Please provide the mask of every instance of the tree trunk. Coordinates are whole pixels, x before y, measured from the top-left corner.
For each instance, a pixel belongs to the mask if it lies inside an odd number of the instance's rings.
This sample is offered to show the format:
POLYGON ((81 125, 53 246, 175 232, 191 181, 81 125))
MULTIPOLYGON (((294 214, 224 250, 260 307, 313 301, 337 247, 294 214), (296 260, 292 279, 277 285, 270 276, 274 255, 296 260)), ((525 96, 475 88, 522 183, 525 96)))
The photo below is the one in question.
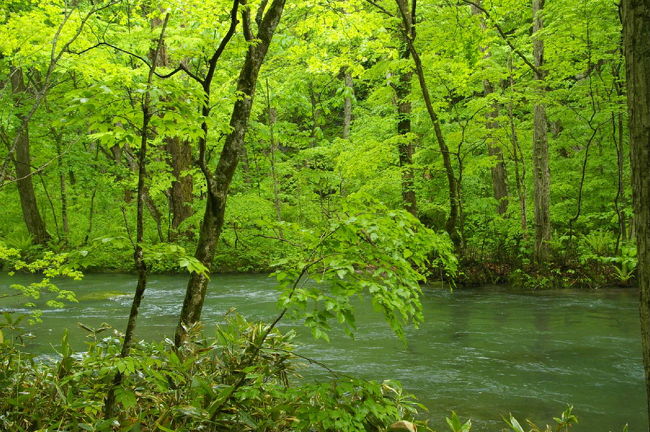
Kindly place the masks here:
MULTIPOLYGON (((277 143, 275 139, 274 128, 276 121, 277 113, 271 104, 271 94, 268 79, 266 80, 267 126, 269 129, 269 156, 270 162, 273 191, 274 205, 277 221, 282 221, 282 207, 279 184, 276 167, 276 161, 277 143)), ((280 227, 280 237, 283 237, 282 229, 280 227)))
MULTIPOLYGON (((544 103, 536 102, 534 107, 533 154, 534 182, 535 238, 535 245, 534 256, 537 263, 543 263, 549 256, 549 242, 551 238, 550 207, 550 176, 547 131, 547 119, 544 103)), ((533 0, 533 49, 535 70, 534 71, 535 79, 538 83, 539 99, 544 96, 544 73, 542 69, 544 65, 544 42, 539 33, 543 28, 543 14, 544 0, 533 0)))
MULTIPOLYGON (((398 147, 399 165, 401 169, 402 181, 402 197, 404 208, 412 214, 417 217, 418 210, 417 203, 417 198, 414 186, 413 158, 414 150, 414 146, 411 135, 411 103, 408 99, 411 93, 412 70, 400 74, 398 83, 394 86, 398 113, 397 131, 399 135, 398 147)), ((406 60, 410 58, 410 50, 403 31, 400 33, 403 45, 400 54, 400 58, 406 60)), ((413 24, 412 14, 406 15, 406 24, 412 37, 416 36, 413 24)))
MULTIPOLYGON (((488 137, 487 144, 488 154, 494 159, 495 163, 491 168, 492 187, 493 195, 497 202, 497 211, 500 216, 506 213, 508 205, 508 198, 507 177, 504 158, 502 149, 497 143, 494 137, 495 131, 499 129, 499 124, 496 120, 499 114, 498 104, 493 103, 492 108, 487 114, 486 126, 488 137)), ((493 86, 488 80, 484 80, 484 96, 489 97, 493 92, 493 86)))
POLYGON ((353 81, 350 73, 347 69, 344 73, 344 81, 346 89, 344 104, 343 129, 342 135, 343 139, 349 139, 351 127, 352 119, 352 96, 354 91, 353 88, 353 81))
MULTIPOLYGON (((144 238, 144 209, 147 196, 146 191, 146 166, 147 148, 149 136, 149 126, 153 113, 151 105, 151 86, 157 64, 157 56, 162 52, 164 35, 170 14, 166 13, 155 51, 152 56, 153 60, 148 72, 147 89, 142 99, 141 108, 143 117, 142 122, 140 148, 138 154, 137 212, 136 217, 136 238, 134 250, 134 262, 138 275, 138 279, 128 319, 124 338, 120 354, 123 358, 129 356, 131 347, 135 333, 135 329, 140 306, 145 292, 147 281, 147 267, 144 257, 144 253, 142 245, 144 238)), ((108 419, 115 414, 115 389, 121 384, 123 376, 119 370, 115 376, 105 402, 105 415, 108 419)))
MULTIPOLYGON (((32 180, 29 131, 29 122, 27 117, 23 115, 18 116, 20 123, 15 140, 15 147, 13 150, 13 162, 15 167, 16 177, 16 182, 20 200, 23 216, 27 229, 32 238, 33 243, 42 245, 47 243, 51 238, 39 211, 32 180)), ((24 80, 22 68, 11 68, 11 79, 12 91, 18 108, 22 105, 21 98, 25 97, 27 89, 24 80)))
POLYGON ((450 205, 450 211, 445 228, 457 250, 461 249, 462 243, 462 239, 458 231, 460 199, 458 182, 455 176, 448 147, 442 131, 438 115, 434 110, 427 84, 421 59, 414 45, 415 34, 412 23, 414 23, 415 9, 409 7, 407 0, 396 0, 402 20, 404 37, 407 43, 410 54, 414 62, 418 79, 429 118, 433 126, 437 142, 443 159, 443 163, 448 182, 448 193, 450 205))
POLYGON ((60 189, 61 208, 62 228, 63 231, 62 236, 63 243, 67 243, 69 238, 69 229, 68 206, 68 201, 66 181, 66 175, 64 167, 63 154, 61 146, 62 136, 58 134, 54 134, 57 156, 57 164, 60 189))
MULTIPOLYGON (((162 226, 162 214, 149 194, 149 187, 145 183, 142 198, 145 205, 156 225, 157 232, 160 242, 164 242, 164 236, 162 226)), ((139 173, 140 167, 140 163, 139 158, 132 154, 130 149, 125 146, 123 153, 128 163, 129 168, 135 173, 139 173)), ((128 202, 132 199, 132 191, 129 189, 125 191, 125 201, 128 202)))
MULTIPOLYGON (((167 161, 172 170, 172 174, 174 179, 168 192, 169 202, 169 208, 171 212, 171 229, 168 236, 168 240, 172 241, 176 239, 179 234, 184 234, 178 232, 180 225, 193 214, 192 202, 193 198, 193 177, 186 172, 192 168, 192 152, 191 143, 176 136, 166 136, 164 139, 165 147, 168 154, 167 161)), ((166 67, 170 65, 170 59, 164 41, 157 59, 157 66, 166 67)), ((152 24, 154 27, 160 25, 159 20, 154 20, 152 24)))
POLYGON ((172 174, 174 178, 169 193, 170 210, 172 214, 171 229, 171 239, 175 238, 182 223, 193 214, 193 209, 191 205, 193 196, 193 177, 186 172, 192 167, 192 152, 190 143, 177 137, 169 137, 165 139, 166 149, 169 155, 168 162, 172 169, 172 174))
MULTIPOLYGON (((209 171, 205 159, 205 141, 208 129, 207 120, 209 113, 209 87, 214 65, 203 82, 205 99, 203 109, 203 120, 202 129, 204 133, 199 143, 201 167, 207 182, 207 197, 205 213, 201 226, 195 257, 210 270, 223 225, 228 190, 243 150, 245 136, 253 102, 258 75, 284 8, 285 0, 273 0, 262 18, 262 11, 258 11, 258 33, 255 38, 258 42, 249 46, 237 83, 237 93, 242 96, 236 101, 232 111, 230 123, 231 131, 225 141, 217 166, 213 171, 209 171)), ((179 347, 183 342, 187 334, 186 329, 199 321, 207 289, 208 275, 194 273, 189 281, 175 336, 175 344, 179 347)), ((244 33, 247 40, 252 41, 253 37, 250 27, 250 11, 244 9, 243 14, 244 33)))
MULTIPOLYGON (((507 179, 504 158, 502 148, 497 144, 494 136, 494 132, 499 129, 499 124, 496 120, 499 114, 499 106, 496 102, 492 102, 490 111, 486 115, 487 143, 488 154, 495 159, 495 164, 491 167, 491 171, 493 195, 497 202, 497 211, 501 216, 506 213, 508 205, 508 196, 507 179)), ((488 79, 483 80, 484 93, 484 97, 489 98, 494 92, 494 88, 492 84, 488 79)), ((480 27, 484 33, 487 28, 485 18, 482 14, 480 17, 480 27)), ((488 59, 491 57, 487 46, 480 48, 484 55, 483 58, 488 59)), ((476 6, 472 6, 472 12, 475 16, 481 14, 480 9, 476 6)), ((479 7, 481 1, 477 0, 479 7)))
POLYGON ((646 0, 622 0, 622 13, 627 82, 631 156, 632 180, 638 263, 638 280, 640 292, 640 313, 642 346, 648 406, 648 413, 650 418, 650 43, 650 3, 646 0))
MULTIPOLYGON (((612 140, 616 151, 617 169, 617 191, 614 200, 614 208, 616 212, 618 221, 618 228, 615 253, 619 253, 621 243, 628 240, 627 236, 626 217, 623 211, 623 201, 625 197, 624 158, 624 127, 623 112, 619 110, 616 114, 611 112, 612 136, 612 140)), ((624 94, 624 81, 620 76, 620 72, 623 65, 623 41, 621 41, 620 53, 621 55, 620 61, 612 66, 612 75, 616 78, 614 82, 614 86, 616 94, 620 99, 624 94)))

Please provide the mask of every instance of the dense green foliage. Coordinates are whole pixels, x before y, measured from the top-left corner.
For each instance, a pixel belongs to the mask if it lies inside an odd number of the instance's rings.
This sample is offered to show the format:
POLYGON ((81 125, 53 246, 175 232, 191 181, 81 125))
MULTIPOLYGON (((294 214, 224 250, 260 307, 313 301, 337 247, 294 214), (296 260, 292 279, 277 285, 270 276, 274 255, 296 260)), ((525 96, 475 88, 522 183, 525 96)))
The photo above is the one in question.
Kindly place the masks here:
POLYGON ((235 431, 328 430, 348 431, 383 430, 396 419, 412 417, 420 406, 395 383, 366 382, 345 376, 334 376, 331 381, 320 384, 300 383, 297 373, 302 360, 293 354, 292 335, 275 332, 263 342, 261 353, 253 364, 249 361, 247 348, 252 344, 261 343, 265 324, 247 322, 240 317, 232 317, 228 325, 218 329, 216 337, 185 345, 179 352, 167 343, 138 344, 129 358, 119 358, 120 340, 115 337, 101 338, 97 335, 108 328, 89 329, 88 351, 81 355, 73 353, 64 335, 58 361, 36 363, 10 345, 1 345, 0 406, 4 414, 0 418, 0 427, 10 431, 53 430, 106 431, 164 431, 231 430, 235 431), (126 378, 116 394, 121 413, 115 418, 103 418, 104 395, 115 369, 125 374, 126 378), (232 394, 242 370, 246 372, 247 380, 232 394))
MULTIPOLYGON (((547 108, 550 167, 551 256, 542 268, 544 277, 555 276, 589 286, 629 281, 635 261, 628 245, 632 227, 623 75, 619 23, 615 4, 596 0, 547 4, 544 17, 545 69, 545 92, 541 95, 531 72, 530 6, 523 0, 499 0, 479 5, 485 14, 466 3, 451 5, 443 2, 419 5, 415 46, 424 62, 424 76, 449 150, 454 175, 459 185, 461 247, 456 251, 463 263, 461 279, 477 282, 504 281, 517 269, 531 270, 533 230, 532 104, 542 102, 547 108), (491 171, 502 162, 506 183, 505 212, 498 211, 491 171), (606 246, 593 245, 599 235, 606 246)), ((125 2, 59 4, 53 1, 5 3, 0 31, 2 116, 0 122, 4 156, 0 193, 4 204, 0 236, 8 246, 26 250, 35 239, 25 226, 11 161, 22 118, 29 132, 33 185, 40 213, 51 236, 50 248, 89 251, 82 265, 97 269, 130 269, 135 205, 142 94, 149 92, 155 112, 147 162, 145 243, 176 243, 191 251, 201 221, 205 184, 196 160, 196 141, 201 135, 201 87, 183 72, 146 84, 150 51, 160 32, 159 6, 170 10, 161 75, 166 75, 181 62, 200 77, 206 67, 203 61, 227 30, 229 1, 182 4, 171 1, 141 6, 125 2), (11 71, 22 70, 26 89, 20 93, 10 83, 11 71), (171 149, 173 142, 180 143, 186 154, 171 149)), ((288 253, 282 242, 282 222, 320 231, 358 195, 374 197, 393 210, 403 206, 402 189, 411 186, 417 198, 417 217, 428 227, 443 232, 449 208, 445 171, 410 58, 404 58, 395 5, 386 0, 377 7, 363 0, 340 2, 301 1, 288 7, 261 73, 240 166, 230 187, 226 219, 215 259, 215 268, 232 271, 267 271, 288 253), (401 102, 409 103, 410 132, 398 132, 401 102), (403 102, 396 97, 400 76, 410 75, 409 91, 403 102), (412 160, 405 164, 398 155, 402 144, 411 145, 412 160), (403 182, 404 171, 412 172, 412 185, 403 182)), ((208 123, 207 162, 213 167, 228 130, 228 111, 236 96, 233 86, 246 41, 237 31, 215 70, 208 123)), ((177 271, 174 261, 152 265, 153 271, 177 271)))
MULTIPOLYGON (((124 339, 93 340, 86 354, 74 356, 64 337, 59 360, 35 364, 0 333, 2 427, 14 430, 250 430, 385 430, 392 421, 415 416, 417 405, 396 386, 340 377, 317 386, 289 385, 295 361, 289 335, 280 335, 274 327, 286 313, 302 319, 316 337, 327 339, 332 320, 353 334, 355 319, 351 298, 368 296, 399 337, 405 325, 422 321, 421 284, 433 276, 464 283, 511 282, 530 287, 628 285, 634 280, 636 262, 630 192, 624 67, 617 5, 607 1, 476 0, 415 2, 403 0, 277 0, 7 0, 0 7, 0 262, 6 270, 44 273, 41 282, 13 286, 10 295, 21 295, 37 321, 40 309, 75 300, 73 293, 56 288, 53 277, 80 277, 79 269, 138 271, 138 285, 124 339), (213 340, 195 335, 211 271, 274 272, 281 291, 279 317, 273 324, 252 324, 236 319, 213 340), (137 344, 132 338, 148 272, 190 272, 191 276, 174 343, 137 344)), ((453 416, 447 421, 453 431, 467 431, 472 426, 453 416)), ((565 431, 574 420, 569 409, 557 423, 565 431)), ((7 314, 5 328, 16 329, 20 321, 7 314)), ((512 417, 506 421, 513 431, 524 430, 512 417)))

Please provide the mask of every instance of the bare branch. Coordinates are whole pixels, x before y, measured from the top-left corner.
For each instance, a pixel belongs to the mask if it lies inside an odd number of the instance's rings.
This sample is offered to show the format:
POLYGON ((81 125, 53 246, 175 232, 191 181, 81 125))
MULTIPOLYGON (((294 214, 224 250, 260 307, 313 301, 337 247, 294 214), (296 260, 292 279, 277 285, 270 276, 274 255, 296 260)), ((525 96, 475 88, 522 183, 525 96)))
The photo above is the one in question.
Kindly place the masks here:
POLYGON ((390 17, 395 17, 395 15, 394 14, 390 12, 382 6, 377 3, 376 1, 372 0, 364 0, 368 3, 372 5, 377 8, 380 12, 390 17))
POLYGON ((504 31, 500 25, 493 19, 491 15, 481 4, 471 0, 459 0, 466 4, 471 6, 480 11, 490 20, 501 37, 507 44, 515 54, 523 60, 523 61, 534 73, 539 74, 540 72, 520 50, 515 47, 508 36, 504 31))

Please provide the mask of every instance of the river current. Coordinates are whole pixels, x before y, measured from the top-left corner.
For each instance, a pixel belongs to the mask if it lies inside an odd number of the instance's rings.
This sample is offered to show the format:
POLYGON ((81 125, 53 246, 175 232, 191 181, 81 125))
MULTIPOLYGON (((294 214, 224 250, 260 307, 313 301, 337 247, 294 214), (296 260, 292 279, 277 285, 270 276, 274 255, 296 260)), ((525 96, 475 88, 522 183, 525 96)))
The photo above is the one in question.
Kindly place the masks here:
MULTIPOLYGON (((284 322, 281 327, 298 329, 299 354, 319 360, 335 370, 373 380, 396 379, 428 408, 432 426, 445 431, 444 418, 453 409, 463 418, 472 418, 473 431, 500 431, 506 427, 500 417, 510 412, 521 420, 528 418, 539 423, 549 423, 571 403, 580 421, 574 430, 580 432, 619 432, 628 422, 630 432, 647 430, 640 342, 637 292, 633 290, 609 289, 593 291, 568 290, 533 292, 494 287, 450 290, 446 287, 426 287, 423 299, 425 321, 419 329, 408 328, 406 345, 396 338, 378 313, 362 301, 357 304, 357 331, 353 340, 337 328, 331 332, 331 342, 315 341, 296 322, 284 322)), ((29 330, 36 335, 27 348, 38 354, 53 353, 65 328, 69 328, 72 344, 82 350, 85 332, 76 325, 77 321, 93 327, 106 322, 123 331, 135 284, 135 276, 116 274, 90 274, 81 281, 60 281, 59 287, 76 291, 79 303, 45 312, 42 324, 29 330)), ((250 320, 271 320, 278 313, 274 280, 262 275, 214 275, 203 312, 206 331, 224 319, 224 314, 233 307, 250 320)), ((184 294, 186 278, 181 276, 151 276, 139 317, 137 337, 151 340, 171 337, 184 294)), ((26 281, 28 277, 0 275, 0 293, 7 291, 10 283, 26 281)), ((307 379, 322 379, 327 373, 314 366, 303 373, 307 379)), ((0 310, 15 307, 9 298, 0 301, 0 310)))

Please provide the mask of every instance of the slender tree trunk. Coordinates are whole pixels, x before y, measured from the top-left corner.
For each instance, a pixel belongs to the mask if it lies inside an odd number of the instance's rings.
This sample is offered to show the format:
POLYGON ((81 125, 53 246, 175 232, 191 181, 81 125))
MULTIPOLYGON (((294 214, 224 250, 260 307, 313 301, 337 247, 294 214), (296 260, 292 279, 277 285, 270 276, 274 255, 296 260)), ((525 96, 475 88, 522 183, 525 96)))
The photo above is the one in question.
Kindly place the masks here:
MULTIPOLYGON (((120 356, 125 357, 129 356, 131 346, 133 341, 137 319, 147 283, 147 268, 142 245, 144 238, 144 211, 146 196, 146 166, 147 148, 149 136, 149 125, 153 112, 151 105, 151 87, 157 63, 157 57, 163 46, 163 40, 169 17, 169 12, 165 17, 151 65, 149 69, 147 81, 147 88, 142 100, 141 107, 143 116, 142 123, 140 148, 138 154, 137 210, 136 215, 136 240, 134 250, 134 260, 138 276, 137 284, 130 311, 120 356)), ((107 396, 105 403, 105 412, 107 419, 115 415, 115 388, 121 384, 123 377, 121 372, 117 372, 107 396)))
MULTIPOLYGON (((162 227, 162 219, 163 217, 161 212, 149 194, 149 187, 145 183, 143 193, 142 191, 144 204, 156 225, 157 232, 160 242, 164 242, 164 235, 162 227)), ((135 173, 139 173, 140 165, 139 157, 137 157, 131 153, 130 149, 125 147, 123 154, 125 157, 131 170, 135 173)), ((132 192, 130 189, 125 192, 125 199, 128 203, 132 198, 132 192)))
MULTIPOLYGON (((93 230, 94 210, 95 206, 95 199, 97 192, 97 185, 95 185, 92 191, 88 208, 88 227, 84 238, 83 245, 87 245, 91 234, 93 230)), ((97 147, 95 151, 94 159, 94 163, 96 166, 99 156, 99 147, 97 147)))
POLYGON ((620 243, 627 240, 626 231, 627 231, 625 215, 622 208, 621 203, 625 195, 624 176, 624 172, 623 123, 623 115, 620 111, 617 115, 618 122, 615 122, 613 112, 612 115, 612 120, 613 140, 615 145, 617 157, 617 192, 614 201, 614 205, 618 221, 618 231, 616 247, 616 252, 618 252, 620 248, 620 243))
POLYGON ((510 125, 510 137, 512 145, 513 157, 515 168, 515 178, 520 208, 520 224, 524 238, 528 238, 527 206, 525 176, 526 172, 524 159, 522 154, 516 129, 512 105, 509 105, 508 110, 510 125))
MULTIPOLYGON (((413 160, 414 148, 414 144, 411 135, 411 103, 408 99, 411 93, 412 88, 411 83, 413 74, 410 70, 406 72, 401 72, 397 83, 394 87, 396 96, 396 102, 398 114, 397 131, 399 136, 398 149, 399 165, 401 169, 402 180, 401 184, 402 192, 402 199, 405 210, 417 217, 418 211, 416 194, 414 184, 413 160)), ((400 31, 402 46, 400 53, 400 58, 406 60, 410 58, 410 52, 408 43, 404 31, 400 31)), ((415 28, 413 24, 413 17, 411 13, 406 16, 406 25, 412 37, 415 37, 415 28)))
POLYGON ((408 46, 410 54, 413 59, 416 68, 416 72, 429 118, 433 126, 437 142, 443 159, 443 163, 447 177, 448 182, 450 209, 449 216, 446 222, 446 229, 456 249, 460 250, 462 243, 462 239, 458 231, 460 199, 458 182, 455 176, 448 147, 442 131, 438 115, 434 110, 426 80, 422 63, 420 56, 414 45, 415 34, 411 25, 414 21, 415 11, 413 7, 409 7, 407 0, 396 0, 402 20, 404 36, 408 46))
MULTIPOLYGON (((536 102, 534 106, 533 153, 534 182, 535 226, 535 243, 534 258, 539 263, 545 262, 549 255, 549 242, 551 238, 550 205, 550 175, 547 130, 547 120, 545 106, 543 102, 536 102)), ((544 42, 539 33, 543 28, 543 16, 544 0, 533 0, 533 49, 535 70, 534 71, 535 79, 538 84, 538 93, 540 100, 545 95, 544 84, 545 75, 543 71, 544 63, 544 42)))
MULTIPOLYGON (((269 129, 270 142, 269 143, 269 151, 273 189, 274 205, 277 221, 282 221, 282 205, 279 190, 279 183, 276 168, 276 161, 277 143, 275 139, 274 129, 277 113, 271 104, 271 96, 268 78, 266 82, 267 125, 269 129)), ((280 236, 283 237, 283 233, 280 227, 280 236)))
POLYGON ((63 229, 62 238, 63 242, 67 243, 69 236, 68 202, 66 180, 61 142, 62 137, 58 134, 54 135, 58 162, 57 164, 60 190, 61 209, 62 231, 63 229))
MULTIPOLYGON (((507 176, 504 158, 502 148, 498 145, 494 136, 497 129, 499 129, 499 124, 496 119, 499 114, 498 104, 494 103, 490 112, 486 115, 487 119, 486 126, 488 137, 487 144, 488 154, 493 158, 495 162, 491 169, 492 187, 493 195, 497 202, 497 210, 498 214, 503 215, 507 212, 508 204, 508 197, 507 176)), ((484 79, 484 95, 487 97, 494 92, 492 84, 488 81, 484 79)))
POLYGON ((148 192, 148 187, 145 186, 145 190, 143 194, 145 204, 156 224, 156 228, 158 236, 159 242, 164 242, 165 240, 164 234, 162 226, 162 220, 163 216, 161 212, 158 208, 148 192))
POLYGON ((312 147, 316 146, 317 140, 318 130, 320 126, 320 119, 321 113, 318 107, 318 101, 315 93, 313 87, 313 85, 310 81, 309 86, 309 94, 311 106, 312 120, 312 126, 310 135, 312 147))
POLYGON ((622 0, 622 14, 627 83, 633 194, 638 264, 638 280, 640 292, 640 314, 642 345, 649 418, 650 416, 650 42, 650 3, 646 0, 622 0))
POLYGON ((58 222, 57 212, 54 203, 50 194, 46 183, 43 176, 42 172, 38 172, 37 175, 41 184, 44 194, 49 204, 52 215, 52 219, 55 227, 55 232, 59 240, 61 240, 61 235, 58 222))
MULTIPOLYGON (((42 245, 47 243, 52 238, 48 232, 39 210, 32 180, 29 129, 29 121, 27 117, 21 114, 18 116, 20 123, 15 141, 14 151, 12 157, 16 174, 16 183, 19 195, 23 217, 28 231, 31 236, 34 243, 42 245)), ((22 105, 21 99, 25 97, 27 89, 25 83, 22 68, 11 68, 11 80, 12 92, 16 101, 16 105, 19 109, 22 105)))
MULTIPOLYGON (((527 204, 526 187, 525 178, 526 180, 526 167, 518 137, 515 120, 513 97, 508 104, 508 112, 510 132, 510 139, 512 146, 512 150, 517 191, 520 209, 520 223, 524 239, 528 238, 527 204)), ((514 92, 514 80, 512 74, 512 58, 508 58, 508 67, 509 73, 508 84, 510 88, 510 92, 514 92)))
POLYGON ((352 97, 354 90, 353 83, 353 79, 348 69, 344 73, 344 81, 346 89, 347 90, 345 95, 344 102, 343 130, 342 135, 343 139, 349 139, 351 127, 352 119, 352 97))
MULTIPOLYGON (((499 129, 499 124, 496 120, 499 114, 499 106, 497 102, 492 102, 490 111, 486 114, 487 144, 488 154, 494 158, 495 163, 491 168, 492 185, 493 195, 497 202, 497 211, 501 216, 506 213, 508 205, 508 194, 506 168, 502 148, 496 143, 495 136, 495 131, 499 129)), ((487 28, 485 17, 477 6, 472 6, 472 13, 475 15, 480 15, 480 27, 484 33, 487 28)), ((490 81, 486 79, 483 81, 484 97, 489 98, 494 92, 494 87, 490 81)), ((484 55, 483 59, 490 59, 490 53, 488 47, 482 47, 481 50, 484 55)), ((477 0, 479 7, 481 2, 477 0)))
MULTIPOLYGON (((207 183, 207 197, 205 214, 202 222, 195 257, 210 270, 223 225, 229 187, 243 151, 245 136, 252 107, 259 71, 264 60, 276 28, 279 22, 284 8, 285 0, 273 0, 264 14, 261 10, 257 13, 258 32, 254 38, 250 26, 250 10, 243 10, 244 34, 247 40, 258 39, 257 43, 249 46, 237 83, 237 93, 242 95, 234 104, 230 122, 231 132, 226 138, 216 169, 210 171, 205 160, 205 148, 208 129, 207 120, 209 113, 209 102, 211 75, 215 70, 212 64, 207 77, 203 82, 205 99, 202 111, 203 115, 202 129, 204 133, 199 142, 200 157, 199 161, 207 183)), ((208 275, 193 273, 189 281, 175 336, 175 344, 180 347, 187 334, 187 329, 200 320, 203 305, 207 289, 208 275)), ((234 11, 236 15, 236 5, 234 11)))
MULTIPOLYGON (((616 244, 616 253, 620 252, 620 244, 628 239, 627 235, 626 218, 623 209, 622 201, 625 197, 624 162, 624 129, 623 112, 619 110, 616 114, 613 111, 611 115, 612 133, 612 140, 615 147, 617 158, 617 191, 614 200, 614 207, 617 214, 618 224, 618 230, 616 244)), ((620 76, 620 70, 623 65, 623 60, 621 57, 621 61, 612 66, 612 75, 616 78, 614 81, 614 87, 616 94, 620 99, 624 94, 624 87, 623 81, 620 76)), ((623 55, 622 40, 621 42, 621 55, 623 55)))

